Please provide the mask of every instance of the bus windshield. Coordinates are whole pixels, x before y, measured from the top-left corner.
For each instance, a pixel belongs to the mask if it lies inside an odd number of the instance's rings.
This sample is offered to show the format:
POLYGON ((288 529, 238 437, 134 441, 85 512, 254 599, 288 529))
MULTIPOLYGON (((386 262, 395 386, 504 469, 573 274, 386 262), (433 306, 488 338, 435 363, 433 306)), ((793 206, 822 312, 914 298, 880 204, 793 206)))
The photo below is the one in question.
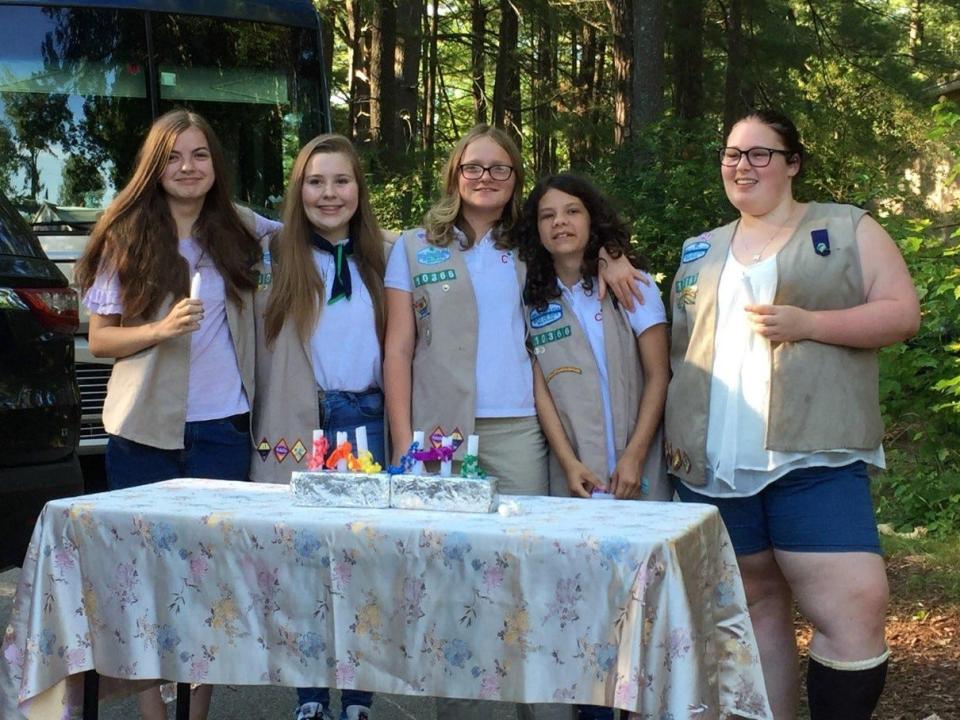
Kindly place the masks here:
POLYGON ((137 10, 0 4, 0 189, 38 228, 61 222, 60 230, 88 231, 91 223, 129 177, 137 150, 154 116, 179 106, 197 111, 211 123, 223 144, 237 200, 265 214, 276 215, 287 172, 301 144, 323 129, 318 29, 221 18, 137 10))

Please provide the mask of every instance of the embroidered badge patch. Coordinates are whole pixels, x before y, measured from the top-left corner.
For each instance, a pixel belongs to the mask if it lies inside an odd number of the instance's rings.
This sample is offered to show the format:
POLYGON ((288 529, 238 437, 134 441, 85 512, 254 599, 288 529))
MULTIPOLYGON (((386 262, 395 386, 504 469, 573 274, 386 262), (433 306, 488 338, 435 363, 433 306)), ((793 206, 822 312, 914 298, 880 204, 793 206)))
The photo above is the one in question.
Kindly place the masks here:
POLYGON ((829 237, 827 229, 817 229, 812 231, 811 232, 811 239, 815 253, 823 258, 831 254, 829 237))
POLYGON ((445 269, 439 271, 419 274, 414 277, 414 287, 420 287, 424 285, 433 284, 450 280, 455 280, 457 276, 454 269, 445 269))
POLYGON ((268 440, 264 437, 257 446, 257 451, 260 456, 262 461, 265 462, 268 458, 270 454, 271 450, 271 445, 268 440))
POLYGON ((286 439, 280 439, 274 447, 273 450, 274 455, 279 463, 282 463, 286 458, 290 452, 290 449, 285 440, 286 439))
POLYGON ((424 319, 430 315, 429 303, 427 297, 423 296, 416 299, 414 303, 414 309, 418 319, 424 319))
POLYGON ((706 255, 712 245, 704 240, 697 240, 684 248, 681 257, 681 262, 685 264, 698 260, 706 255))
POLYGON ((681 278, 675 282, 675 292, 680 293, 684 288, 696 285, 699 278, 699 273, 695 273, 681 278))
POLYGON ((574 373, 582 376, 583 371, 581 368, 574 366, 561 366, 552 370, 546 377, 546 382, 548 383, 558 375, 562 373, 574 373))
POLYGON ((534 309, 530 310, 530 323, 532 327, 538 329, 544 327, 560 320, 563 315, 563 311, 562 306, 558 303, 549 303, 546 308, 542 311, 534 309))
POLYGON ((300 463, 308 451, 300 439, 298 438, 290 450, 297 463, 300 463))
POLYGON ((450 259, 451 255, 449 250, 432 246, 429 246, 418 251, 416 257, 418 263, 424 265, 433 265, 442 263, 450 259))
MULTIPOLYGON (((430 435, 429 440, 432 447, 439 448, 442 446, 442 438, 448 434, 439 424, 430 435)), ((452 440, 452 446, 455 451, 462 444, 464 437, 462 432, 459 427, 455 427, 449 434, 452 440)))
POLYGON ((542 333, 539 333, 532 336, 532 343, 534 348, 566 338, 570 337, 572 333, 571 326, 567 325, 559 328, 542 333))

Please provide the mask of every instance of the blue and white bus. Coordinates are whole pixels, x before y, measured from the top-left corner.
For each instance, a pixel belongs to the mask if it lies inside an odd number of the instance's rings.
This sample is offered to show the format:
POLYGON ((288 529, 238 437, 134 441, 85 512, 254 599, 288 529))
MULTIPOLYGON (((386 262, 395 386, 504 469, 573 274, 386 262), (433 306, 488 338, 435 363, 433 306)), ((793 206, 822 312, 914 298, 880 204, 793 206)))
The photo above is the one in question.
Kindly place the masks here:
MULTIPOLYGON (((303 141, 330 129, 328 82, 324 70, 321 22, 311 0, 116 0, 47 2, 0 0, 0 189, 33 224, 48 255, 72 278, 72 263, 84 247, 92 223, 128 177, 139 144, 153 119, 175 106, 194 109, 210 121, 224 145, 237 200, 267 215, 275 215, 290 165, 303 141)), ((78 376, 84 403, 81 453, 101 453, 106 439, 99 419, 110 366, 87 354, 83 324, 76 343, 78 376)))

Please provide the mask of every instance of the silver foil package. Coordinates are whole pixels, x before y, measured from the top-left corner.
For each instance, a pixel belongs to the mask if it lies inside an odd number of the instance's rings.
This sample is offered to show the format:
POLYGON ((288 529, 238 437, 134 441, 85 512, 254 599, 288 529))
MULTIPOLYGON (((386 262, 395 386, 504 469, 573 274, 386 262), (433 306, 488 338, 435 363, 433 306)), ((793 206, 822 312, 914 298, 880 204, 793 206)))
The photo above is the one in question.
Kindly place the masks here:
POLYGON ((391 506, 391 487, 390 476, 385 473, 371 474, 330 471, 314 472, 294 471, 291 476, 290 487, 296 505, 323 507, 349 507, 386 508, 391 506))
POLYGON ((490 513, 496 511, 499 504, 497 478, 470 478, 415 475, 393 475, 391 479, 391 506, 396 508, 411 509, 440 510, 460 512, 490 513))

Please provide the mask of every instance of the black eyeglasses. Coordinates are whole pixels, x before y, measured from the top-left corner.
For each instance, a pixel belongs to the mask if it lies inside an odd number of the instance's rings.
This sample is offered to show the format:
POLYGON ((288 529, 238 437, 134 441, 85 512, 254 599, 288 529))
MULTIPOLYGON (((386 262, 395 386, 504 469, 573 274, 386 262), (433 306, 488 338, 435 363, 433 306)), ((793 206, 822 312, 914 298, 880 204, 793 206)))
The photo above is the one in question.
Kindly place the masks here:
POLYGON ((780 149, 761 147, 754 147, 744 150, 731 146, 719 148, 718 154, 721 165, 733 167, 738 165, 742 156, 746 155, 749 164, 753 167, 765 167, 769 165, 775 153, 783 154, 788 159, 796 153, 780 149))
POLYGON ((486 171, 494 181, 504 181, 510 178, 514 170, 513 166, 505 165, 499 165, 485 166, 478 164, 468 163, 459 165, 459 170, 461 174, 465 179, 474 180, 480 180, 486 171))

